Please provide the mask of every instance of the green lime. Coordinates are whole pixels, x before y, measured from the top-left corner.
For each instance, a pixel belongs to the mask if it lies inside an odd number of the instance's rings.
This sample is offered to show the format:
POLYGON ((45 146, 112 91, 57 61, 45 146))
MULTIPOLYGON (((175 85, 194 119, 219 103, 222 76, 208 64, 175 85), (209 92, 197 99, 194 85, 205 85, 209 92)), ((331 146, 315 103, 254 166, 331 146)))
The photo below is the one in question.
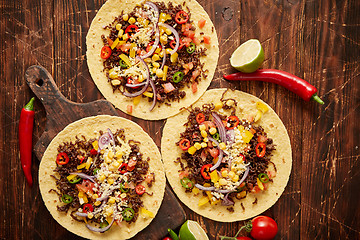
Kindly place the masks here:
POLYGON ((264 52, 259 40, 255 39, 250 39, 244 43, 239 46, 233 53, 230 59, 231 66, 238 70, 239 71, 246 73, 250 73, 255 71, 260 67, 264 60, 264 52))
POLYGON ((182 240, 207 240, 209 239, 206 233, 202 227, 196 221, 188 220, 181 226, 179 233, 179 239, 182 240))

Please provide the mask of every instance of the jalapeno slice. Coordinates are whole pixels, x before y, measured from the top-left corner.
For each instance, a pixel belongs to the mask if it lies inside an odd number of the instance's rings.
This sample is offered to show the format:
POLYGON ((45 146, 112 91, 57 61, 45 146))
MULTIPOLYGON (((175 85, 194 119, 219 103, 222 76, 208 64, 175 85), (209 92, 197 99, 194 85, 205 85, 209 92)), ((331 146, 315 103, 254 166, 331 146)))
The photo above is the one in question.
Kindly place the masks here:
POLYGON ((67 204, 71 203, 73 201, 73 197, 69 195, 65 194, 63 194, 61 198, 62 201, 67 204))
POLYGON ((124 220, 127 221, 131 221, 133 218, 135 214, 135 211, 131 208, 127 208, 123 210, 122 215, 124 220))
POLYGON ((174 83, 178 83, 183 79, 184 75, 184 73, 180 71, 176 72, 173 76, 173 81, 174 83))
POLYGON ((73 184, 77 183, 81 181, 81 177, 77 176, 76 176, 70 180, 68 181, 73 184))
POLYGON ((212 138, 219 142, 220 138, 219 134, 217 131, 213 136, 212 134, 212 138))
POLYGON ((259 180, 263 183, 265 183, 269 182, 270 179, 269 178, 267 174, 265 173, 260 173, 258 176, 259 180))
POLYGON ((186 49, 189 54, 192 54, 196 49, 196 47, 195 43, 191 42, 190 44, 186 49))
POLYGON ((124 61, 125 60, 120 59, 119 62, 120 67, 125 68, 129 67, 128 66, 124 61))
POLYGON ((187 189, 193 188, 194 186, 194 184, 189 178, 185 177, 181 179, 180 182, 183 187, 187 189))
POLYGON ((94 169, 93 174, 94 175, 96 175, 100 169, 99 168, 95 168, 97 169, 94 169))
POLYGON ((120 191, 124 193, 127 193, 129 190, 129 188, 125 188, 124 184, 122 183, 120 183, 120 191))
POLYGON ((104 228, 108 226, 109 224, 105 219, 104 222, 100 222, 100 228, 104 228))

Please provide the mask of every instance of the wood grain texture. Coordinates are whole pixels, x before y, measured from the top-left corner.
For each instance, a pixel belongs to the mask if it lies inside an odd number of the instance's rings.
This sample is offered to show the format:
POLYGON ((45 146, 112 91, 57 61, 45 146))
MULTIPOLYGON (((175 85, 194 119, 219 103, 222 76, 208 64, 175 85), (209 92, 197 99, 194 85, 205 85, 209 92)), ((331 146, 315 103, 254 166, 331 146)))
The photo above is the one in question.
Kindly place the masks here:
MULTIPOLYGON (((280 116, 288 130, 293 150, 293 169, 288 186, 279 201, 264 214, 274 217, 280 229, 276 239, 360 239, 360 186, 357 182, 360 172, 360 141, 359 108, 360 70, 359 66, 360 46, 360 1, 353 0, 199 0, 214 22, 219 39, 220 57, 214 80, 210 87, 232 87, 255 95, 267 102, 280 116), (302 101, 299 97, 281 87, 270 83, 252 82, 229 83, 222 78, 223 74, 234 72, 228 60, 233 50, 240 44, 251 38, 259 38, 264 48, 266 57, 263 67, 280 69, 304 78, 317 87, 320 95, 326 103, 322 106, 302 101)), ((41 65, 48 69, 65 97, 74 102, 84 103, 103 98, 92 81, 87 69, 85 37, 92 19, 105 0, 64 1, 36 0, 2 0, 0 4, 1 11, 0 18, 1 43, 0 70, 2 77, 0 83, 1 128, 0 135, 0 199, 0 239, 79 239, 59 226, 51 217, 41 199, 38 187, 29 188, 26 184, 19 161, 17 135, 18 121, 21 109, 33 94, 25 81, 25 70, 33 64, 41 65)), ((203 218, 184 207, 188 218, 196 220, 205 228, 211 239, 218 239, 218 235, 233 235, 245 222, 222 224, 203 218)), ((161 132, 164 121, 146 121, 131 117, 118 111, 119 115, 133 120, 139 124, 153 137, 156 144, 160 146, 161 132)), ((38 99, 35 104, 34 143, 38 140, 45 128, 46 119, 45 110, 38 99)), ((38 163, 34 155, 33 167, 34 183, 37 179, 38 163)))

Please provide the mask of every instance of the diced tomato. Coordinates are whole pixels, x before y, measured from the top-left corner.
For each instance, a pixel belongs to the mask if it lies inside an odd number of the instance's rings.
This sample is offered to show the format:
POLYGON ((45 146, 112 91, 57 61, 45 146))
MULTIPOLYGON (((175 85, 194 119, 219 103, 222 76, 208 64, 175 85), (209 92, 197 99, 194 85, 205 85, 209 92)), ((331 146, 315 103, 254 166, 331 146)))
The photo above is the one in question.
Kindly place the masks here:
POLYGON ((267 137, 266 137, 262 135, 258 136, 258 137, 257 141, 260 142, 266 142, 267 141, 267 137))
POLYGON ((76 184, 76 187, 78 188, 79 192, 80 190, 86 193, 92 193, 94 190, 95 184, 89 180, 82 180, 84 181, 80 184, 76 184))
POLYGON ((165 94, 166 93, 168 93, 176 89, 174 87, 171 83, 166 83, 164 84, 163 85, 165 94))
POLYGON ((131 171, 134 170, 135 166, 137 162, 137 161, 132 158, 131 158, 128 163, 127 167, 127 171, 131 171))
POLYGON ((206 44, 210 44, 210 37, 208 36, 204 36, 203 39, 204 43, 206 44))
POLYGON ((153 180, 154 182, 154 175, 150 173, 150 174, 147 175, 145 179, 145 180, 149 185, 153 180))
POLYGON ((181 179, 185 177, 188 177, 189 173, 187 169, 185 170, 180 172, 179 174, 179 178, 181 179))
POLYGON ((201 124, 204 125, 205 125, 206 129, 207 130, 213 127, 215 128, 217 126, 211 121, 205 121, 201 124))
POLYGON ((113 39, 112 41, 110 38, 107 38, 107 41, 110 47, 113 43, 113 39))
POLYGON ((192 69, 194 65, 193 62, 190 62, 186 64, 182 64, 184 65, 182 66, 184 69, 184 73, 185 75, 192 69))
POLYGON ((187 47, 189 47, 191 42, 192 42, 192 39, 187 37, 186 37, 182 39, 182 44, 186 46, 187 47))
POLYGON ((121 51, 126 52, 131 48, 131 44, 130 43, 126 43, 121 45, 120 46, 121 51))
POLYGON ((218 148, 208 148, 208 151, 213 158, 214 158, 218 157, 219 153, 219 152, 218 148))
POLYGON ((262 191, 258 186, 255 186, 251 191, 251 192, 256 193, 258 193, 262 191))
POLYGON ((196 93, 198 89, 197 87, 197 83, 195 82, 194 82, 191 87, 193 93, 196 93))
POLYGON ((267 171, 267 174, 270 179, 272 179, 276 176, 276 172, 274 171, 267 171))
POLYGON ((198 26, 199 28, 203 28, 205 26, 206 20, 204 19, 200 19, 198 22, 198 26))
POLYGON ((183 34, 188 37, 192 39, 194 38, 195 34, 195 32, 191 30, 186 30, 188 31, 184 31, 183 34))
POLYGON ((199 45, 201 42, 199 38, 195 37, 192 38, 192 39, 195 45, 199 45))
POLYGON ((189 23, 185 23, 187 24, 182 24, 182 26, 180 27, 182 27, 181 31, 183 32, 188 31, 192 28, 192 25, 189 23))
POLYGON ((132 105, 127 105, 127 111, 128 113, 132 113, 132 105))
POLYGON ((194 80, 200 75, 201 71, 198 69, 194 70, 192 73, 192 77, 190 78, 194 80))

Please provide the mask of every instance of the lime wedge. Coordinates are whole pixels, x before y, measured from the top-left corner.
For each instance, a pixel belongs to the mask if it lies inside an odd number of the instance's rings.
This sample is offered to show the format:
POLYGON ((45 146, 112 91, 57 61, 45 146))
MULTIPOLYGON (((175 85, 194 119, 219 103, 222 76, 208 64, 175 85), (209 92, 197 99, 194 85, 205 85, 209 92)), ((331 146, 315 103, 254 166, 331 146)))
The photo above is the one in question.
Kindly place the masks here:
POLYGON ((188 220, 181 226, 179 233, 179 239, 182 240, 207 240, 209 239, 206 233, 202 227, 196 221, 188 220))
POLYGON ((239 46, 233 53, 230 59, 231 66, 238 70, 239 71, 246 73, 250 73, 255 71, 260 67, 264 60, 264 52, 259 40, 255 39, 250 39, 244 43, 239 46))

